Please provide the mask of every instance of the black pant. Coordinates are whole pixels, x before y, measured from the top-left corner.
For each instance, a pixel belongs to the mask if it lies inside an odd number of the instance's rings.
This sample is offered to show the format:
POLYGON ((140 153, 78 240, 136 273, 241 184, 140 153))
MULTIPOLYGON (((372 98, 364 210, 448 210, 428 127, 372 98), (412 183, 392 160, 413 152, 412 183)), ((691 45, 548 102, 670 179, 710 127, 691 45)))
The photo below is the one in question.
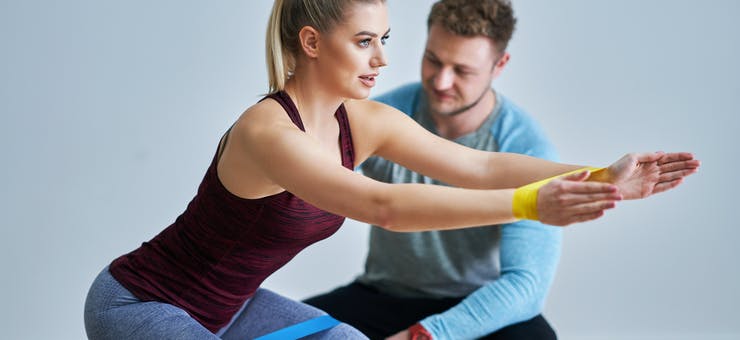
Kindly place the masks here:
MULTIPOLYGON (((428 316, 446 311, 460 302, 464 298, 444 298, 438 299, 416 298, 399 298, 380 293, 375 288, 355 282, 349 285, 338 288, 329 293, 309 298, 305 302, 325 311, 337 319, 353 326, 372 339, 382 339, 405 329, 428 316)), ((481 339, 500 340, 509 339, 524 340, 557 339, 555 332, 543 316, 539 315, 529 320, 508 326, 486 336, 481 339)))

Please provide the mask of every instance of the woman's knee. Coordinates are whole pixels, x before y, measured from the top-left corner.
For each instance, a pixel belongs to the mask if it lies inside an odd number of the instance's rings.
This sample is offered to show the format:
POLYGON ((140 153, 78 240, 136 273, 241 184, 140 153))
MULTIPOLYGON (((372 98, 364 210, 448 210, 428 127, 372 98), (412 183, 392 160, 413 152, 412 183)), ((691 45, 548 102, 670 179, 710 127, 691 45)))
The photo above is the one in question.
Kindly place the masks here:
POLYGON ((249 302, 246 308, 249 314, 253 317, 277 318, 286 319, 287 322, 294 323, 303 321, 307 319, 318 317, 326 314, 325 312, 315 307, 306 304, 283 296, 266 289, 260 288, 255 294, 249 302))
MULTIPOLYGON (((272 319, 273 326, 286 327, 292 325, 328 314, 317 308, 304 303, 287 298, 266 289, 259 289, 247 306, 248 318, 268 319, 272 319)), ((315 334, 305 338, 308 339, 369 339, 363 334, 348 324, 342 323, 327 330, 315 334)))
POLYGON ((94 280, 89 289, 85 300, 83 318, 86 332, 89 339, 100 339, 105 337, 105 311, 109 308, 111 297, 116 294, 112 290, 107 266, 94 280))

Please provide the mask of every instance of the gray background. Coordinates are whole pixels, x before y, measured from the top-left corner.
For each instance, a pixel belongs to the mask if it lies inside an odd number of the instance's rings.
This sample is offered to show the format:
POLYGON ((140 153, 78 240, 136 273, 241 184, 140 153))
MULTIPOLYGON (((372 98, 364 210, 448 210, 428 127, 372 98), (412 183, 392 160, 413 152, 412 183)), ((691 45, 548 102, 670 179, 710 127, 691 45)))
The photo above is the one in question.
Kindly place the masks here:
MULTIPOLYGON (((0 140, 1 144, 0 193, 1 339, 83 339, 82 307, 88 286, 101 267, 155 235, 178 215, 192 197, 215 150, 218 138, 240 113, 266 91, 263 44, 270 1, 196 1, 2 0, 0 7, 0 140)), ((733 339, 739 338, 740 275, 737 242, 740 238, 734 201, 738 186, 731 175, 738 166, 737 144, 740 43, 740 2, 732 0, 692 1, 637 1, 514 1, 520 24, 510 47, 512 60, 495 87, 532 113, 545 127, 566 162, 605 165, 629 151, 692 151, 704 162, 700 172, 675 191, 638 202, 623 202, 603 219, 566 228, 562 262, 545 311, 563 339, 733 339)), ((350 220, 337 235, 310 248, 266 282, 265 286, 294 298, 303 298, 349 281, 361 271, 367 240, 367 226, 350 220)), ((417 78, 425 34, 424 20, 431 1, 389 1, 392 32, 387 49, 390 65, 383 71, 374 95, 417 78)))

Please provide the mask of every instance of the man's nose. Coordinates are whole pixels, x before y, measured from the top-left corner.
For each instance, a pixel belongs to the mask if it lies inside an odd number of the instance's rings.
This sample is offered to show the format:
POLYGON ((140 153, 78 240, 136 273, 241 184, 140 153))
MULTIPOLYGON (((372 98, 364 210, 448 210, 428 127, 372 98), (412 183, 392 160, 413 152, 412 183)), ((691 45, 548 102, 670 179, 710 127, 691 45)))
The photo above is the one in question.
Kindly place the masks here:
POLYGON ((454 75, 452 71, 448 68, 441 68, 434 77, 434 86, 436 90, 444 90, 448 89, 452 86, 454 79, 454 75))

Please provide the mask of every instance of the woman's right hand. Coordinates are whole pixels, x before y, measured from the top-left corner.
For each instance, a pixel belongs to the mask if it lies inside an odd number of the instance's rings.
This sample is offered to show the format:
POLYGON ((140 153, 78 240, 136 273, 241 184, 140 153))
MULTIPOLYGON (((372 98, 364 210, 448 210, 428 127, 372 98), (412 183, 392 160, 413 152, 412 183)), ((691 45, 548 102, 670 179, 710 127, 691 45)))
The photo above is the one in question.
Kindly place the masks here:
POLYGON ((566 226, 573 223, 589 221, 603 216, 605 210, 615 208, 616 202, 623 198, 615 185, 609 183, 595 182, 585 182, 591 172, 586 170, 554 179, 540 188, 537 195, 537 208, 539 219, 542 223, 557 226, 566 226))

